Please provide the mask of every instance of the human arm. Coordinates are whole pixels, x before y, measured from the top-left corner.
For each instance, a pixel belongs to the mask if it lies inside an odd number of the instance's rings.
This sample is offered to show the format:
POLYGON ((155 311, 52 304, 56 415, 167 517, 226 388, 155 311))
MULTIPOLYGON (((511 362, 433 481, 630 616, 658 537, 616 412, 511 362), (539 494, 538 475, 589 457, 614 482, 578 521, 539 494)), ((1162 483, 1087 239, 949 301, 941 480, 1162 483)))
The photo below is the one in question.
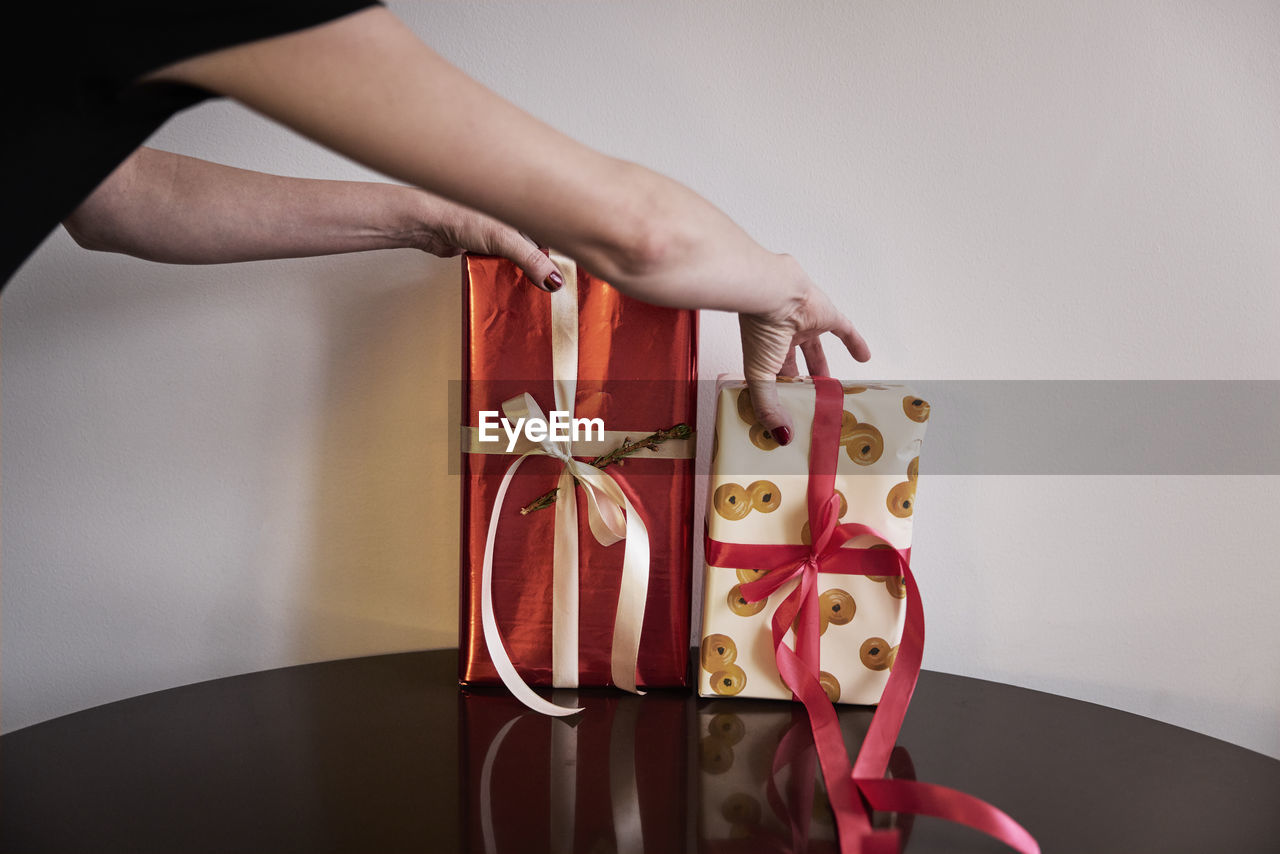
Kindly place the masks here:
POLYGON ((63 224, 75 240, 85 248, 127 254, 153 261, 180 264, 206 264, 334 254, 386 248, 415 248, 444 258, 467 251, 506 256, 524 268, 534 282, 544 283, 556 268, 529 238, 492 218, 416 188, 387 183, 304 179, 272 175, 143 147, 126 159, 63 224))
POLYGON ((723 213, 682 185, 641 167, 593 151, 549 127, 493 94, 437 55, 383 8, 375 8, 308 30, 195 57, 149 75, 196 85, 227 95, 376 170, 487 213, 571 255, 624 292, 656 304, 740 312, 745 370, 759 417, 771 428, 790 425, 778 403, 773 381, 779 371, 794 370, 794 347, 802 347, 810 373, 827 371, 818 336, 833 331, 860 361, 870 357, 865 342, 791 257, 765 251, 723 213))

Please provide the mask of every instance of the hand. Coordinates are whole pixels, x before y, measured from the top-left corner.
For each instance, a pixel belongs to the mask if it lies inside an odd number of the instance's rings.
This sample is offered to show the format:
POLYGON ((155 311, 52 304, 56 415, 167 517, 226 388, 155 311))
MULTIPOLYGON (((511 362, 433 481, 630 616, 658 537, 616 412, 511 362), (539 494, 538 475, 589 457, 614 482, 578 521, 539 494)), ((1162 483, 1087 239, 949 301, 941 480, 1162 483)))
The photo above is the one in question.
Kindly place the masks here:
POLYGON ((869 348, 850 320, 839 311, 790 256, 776 256, 779 260, 779 272, 790 280, 796 295, 786 300, 778 309, 762 314, 739 314, 739 321, 744 360, 744 372, 752 405, 762 424, 784 445, 791 441, 793 433, 791 417, 779 402, 776 386, 776 376, 797 376, 796 348, 803 352, 809 373, 816 376, 828 376, 828 367, 820 336, 829 331, 837 336, 857 361, 864 362, 870 359, 869 348))
POLYGON ((417 222, 408 241, 411 246, 439 257, 452 257, 464 252, 505 257, 518 265, 536 286, 547 292, 554 292, 563 285, 563 280, 555 265, 533 240, 510 226, 477 211, 425 192, 419 192, 419 207, 416 213, 417 222))

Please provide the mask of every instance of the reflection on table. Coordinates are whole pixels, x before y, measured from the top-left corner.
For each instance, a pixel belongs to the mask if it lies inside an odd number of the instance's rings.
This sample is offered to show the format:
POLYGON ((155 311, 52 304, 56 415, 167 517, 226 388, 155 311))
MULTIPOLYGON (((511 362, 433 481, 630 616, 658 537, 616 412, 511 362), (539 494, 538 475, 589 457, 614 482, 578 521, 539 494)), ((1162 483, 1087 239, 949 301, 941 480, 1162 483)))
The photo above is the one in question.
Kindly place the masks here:
MULTIPOLYGON (((584 713, 569 719, 540 717, 500 691, 466 690, 460 695, 460 790, 468 850, 490 854, 502 852, 638 852, 694 850, 719 854, 758 852, 836 852, 836 829, 822 782, 810 727, 800 706, 775 700, 690 700, 685 694, 655 691, 640 697, 592 690, 556 692, 555 701, 584 707, 584 713)), ((874 708, 840 705, 838 714, 846 744, 855 752, 870 723, 874 708)), ((905 843, 910 831, 910 816, 872 814, 874 827, 898 827, 905 843)), ((913 777, 910 755, 901 746, 894 752, 890 776, 913 777)))
MULTIPOLYGON (((831 850, 830 816, 793 705, 782 701, 704 700, 679 692, 653 691, 640 699, 601 689, 579 692, 587 713, 565 722, 532 715, 501 692, 459 691, 456 650, 378 656, 285 668, 189 685, 88 710, 0 736, 0 852, 271 852, 381 854, 394 851, 437 852, 727 852, 831 850)), ((1276 854, 1280 828, 1280 761, 1202 735, 1101 706, 982 680, 924 671, 901 734, 893 772, 958 788, 1001 806, 1033 832, 1046 852, 1201 854, 1276 854)), ((904 854, 1001 854, 1007 847, 966 827, 922 817, 908 828, 903 820, 904 854)), ((870 718, 870 708, 840 708, 847 743, 856 749, 870 718)))

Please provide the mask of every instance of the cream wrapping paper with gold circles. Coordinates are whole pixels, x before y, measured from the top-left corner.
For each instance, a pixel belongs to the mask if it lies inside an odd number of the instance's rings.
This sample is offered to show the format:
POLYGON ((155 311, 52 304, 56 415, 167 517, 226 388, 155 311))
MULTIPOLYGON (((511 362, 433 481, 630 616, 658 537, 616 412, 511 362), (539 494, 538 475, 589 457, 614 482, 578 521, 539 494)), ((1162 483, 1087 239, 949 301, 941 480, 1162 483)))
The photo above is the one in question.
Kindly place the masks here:
MULTIPOLYGON (((708 537, 730 544, 805 544, 809 542, 807 495, 809 456, 816 392, 811 380, 778 381, 779 399, 793 419, 792 443, 781 447, 755 417, 742 379, 720 377, 706 520, 708 537)), ((860 522, 883 534, 895 549, 911 545, 920 452, 929 414, 929 404, 902 385, 845 382, 843 388, 841 443, 837 456, 836 489, 842 499, 841 523, 860 522)), ((878 704, 895 659, 905 617, 905 591, 900 578, 818 572, 821 684, 835 703, 878 704)), ((706 565, 698 683, 700 696, 792 699, 776 667, 771 631, 772 613, 798 582, 789 582, 762 602, 748 603, 738 595, 738 585, 760 575, 754 567, 729 568, 706 565)), ((849 541, 850 548, 872 544, 864 536, 849 541)), ((789 631, 786 642, 794 648, 794 635, 789 631)))

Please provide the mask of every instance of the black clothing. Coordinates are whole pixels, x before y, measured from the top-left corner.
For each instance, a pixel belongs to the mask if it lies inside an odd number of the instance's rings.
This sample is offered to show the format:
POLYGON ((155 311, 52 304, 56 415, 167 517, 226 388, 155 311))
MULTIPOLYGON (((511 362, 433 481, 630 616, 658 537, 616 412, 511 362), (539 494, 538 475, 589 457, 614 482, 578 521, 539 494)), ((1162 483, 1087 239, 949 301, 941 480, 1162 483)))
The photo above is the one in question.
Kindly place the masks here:
POLYGON ((374 4, 369 0, 231 0, 192 4, 161 0, 111 0, 83 3, 38 2, 6 25, 0 63, 7 86, 4 123, 0 127, 0 164, 5 212, 0 228, 0 289, 56 225, 67 217, 106 177, 173 114, 214 95, 200 88, 170 83, 136 83, 137 77, 182 59, 324 23, 374 4))

